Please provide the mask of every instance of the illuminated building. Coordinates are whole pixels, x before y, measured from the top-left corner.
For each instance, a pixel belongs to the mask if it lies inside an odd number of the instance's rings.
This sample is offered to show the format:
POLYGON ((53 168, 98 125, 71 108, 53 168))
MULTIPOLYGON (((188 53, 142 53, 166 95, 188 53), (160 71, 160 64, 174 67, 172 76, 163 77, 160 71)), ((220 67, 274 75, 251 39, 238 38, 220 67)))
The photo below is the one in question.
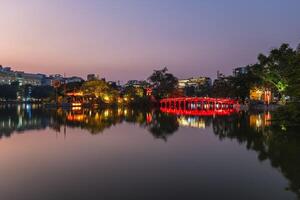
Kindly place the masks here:
POLYGON ((271 103, 273 99, 273 96, 271 90, 267 88, 261 87, 254 87, 250 89, 250 100, 258 101, 262 101, 266 103, 267 104, 271 103))
POLYGON ((10 85, 12 83, 17 81, 21 86, 24 85, 40 86, 43 85, 53 85, 54 82, 59 82, 60 84, 69 83, 80 82, 84 81, 82 78, 74 76, 72 77, 63 77, 62 75, 58 74, 47 76, 44 74, 39 74, 28 73, 21 71, 14 71, 9 67, 2 67, 0 64, 0 84, 6 84, 10 85))
POLYGON ((147 96, 151 96, 152 95, 153 89, 151 88, 147 88, 146 90, 146 94, 147 96))
POLYGON ((200 92, 208 89, 212 86, 212 82, 210 78, 208 77, 194 77, 196 78, 182 79, 178 80, 178 90, 186 96, 194 96, 195 94, 202 93, 200 92))
POLYGON ((44 77, 44 75, 40 74, 33 74, 21 72, 16 72, 17 80, 18 81, 20 85, 27 85, 38 86, 42 85, 42 80, 44 77))
POLYGON ((0 66, 0 84, 10 84, 16 81, 21 85, 30 85, 37 86, 42 85, 43 78, 46 76, 42 74, 35 74, 27 73, 19 71, 15 71, 11 70, 12 69, 8 67, 4 67, 0 66))
POLYGON ((210 78, 208 77, 194 77, 196 78, 182 79, 178 80, 178 88, 182 88, 181 89, 185 88, 189 86, 195 87, 204 86, 211 86, 212 84, 212 82, 210 78))

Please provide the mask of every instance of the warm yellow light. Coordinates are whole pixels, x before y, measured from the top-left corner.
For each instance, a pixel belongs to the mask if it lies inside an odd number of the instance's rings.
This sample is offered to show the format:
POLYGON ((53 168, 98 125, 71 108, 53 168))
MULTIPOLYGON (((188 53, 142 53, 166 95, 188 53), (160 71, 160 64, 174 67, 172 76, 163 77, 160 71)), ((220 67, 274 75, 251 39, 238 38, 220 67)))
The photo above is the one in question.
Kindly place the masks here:
POLYGON ((94 120, 99 120, 100 118, 100 117, 98 112, 96 113, 94 118, 96 119, 94 120))
POLYGON ((108 95, 105 95, 104 98, 105 103, 106 102, 110 102, 110 99, 108 95))
POLYGON ((109 110, 105 110, 104 112, 104 116, 107 117, 109 117, 109 113, 110 115, 109 110))
POLYGON ((119 117, 122 113, 122 111, 119 107, 118 109, 117 113, 118 111, 118 115, 119 117))
POLYGON ((256 93, 261 94, 263 93, 263 91, 258 89, 257 88, 256 93))
POLYGON ((85 117, 83 114, 75 115, 69 114, 67 117, 68 120, 71 121, 83 121, 85 117))
POLYGON ((120 98, 118 98, 118 103, 122 103, 122 99, 120 98))
POLYGON ((71 106, 76 107, 80 107, 82 104, 78 102, 75 102, 71 104, 73 105, 71 106))
POLYGON ((67 93, 67 96, 83 96, 83 92, 69 92, 71 93, 67 93))
POLYGON ((81 110, 81 107, 72 107, 73 112, 74 111, 79 110, 81 110))

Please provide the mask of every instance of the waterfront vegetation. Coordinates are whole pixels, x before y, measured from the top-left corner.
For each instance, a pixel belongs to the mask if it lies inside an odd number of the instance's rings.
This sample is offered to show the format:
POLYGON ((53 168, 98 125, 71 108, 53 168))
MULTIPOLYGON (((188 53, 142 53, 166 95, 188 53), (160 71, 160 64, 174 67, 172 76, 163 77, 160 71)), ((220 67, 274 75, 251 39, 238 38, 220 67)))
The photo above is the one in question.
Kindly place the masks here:
POLYGON ((221 97, 226 96, 239 99, 243 102, 250 97, 249 92, 251 88, 257 88, 261 87, 268 88, 278 99, 278 104, 284 105, 274 112, 274 122, 284 130, 288 127, 300 126, 300 51, 300 44, 296 50, 292 48, 287 44, 283 44, 278 48, 272 49, 268 55, 259 54, 257 63, 255 64, 246 66, 247 72, 233 76, 226 77, 215 82, 212 89, 212 96, 221 97))
POLYGON ((212 95, 219 97, 228 96, 234 98, 239 98, 243 100, 250 97, 249 91, 253 87, 266 87, 273 91, 279 98, 284 105, 287 97, 291 98, 289 100, 294 102, 299 101, 300 95, 300 53, 299 49, 295 50, 291 48, 288 44, 283 44, 278 48, 272 49, 269 54, 270 55, 259 54, 257 63, 252 65, 245 66, 247 73, 241 73, 234 76, 229 76, 222 79, 214 85, 212 91, 212 95))
POLYGON ((41 86, 21 85, 17 82, 14 82, 9 85, 0 85, 0 98, 2 102, 13 101, 30 101, 57 104, 61 105, 78 101, 87 105, 97 105, 101 107, 120 106, 150 107, 153 105, 157 105, 159 100, 166 97, 176 97, 185 95, 194 96, 229 97, 234 99, 238 99, 241 103, 252 103, 250 96, 251 89, 256 88, 267 88, 277 100, 277 104, 285 105, 276 111, 275 118, 279 124, 284 129, 289 126, 298 126, 300 123, 299 99, 300 101, 300 48, 294 49, 287 44, 282 44, 279 48, 275 48, 270 51, 268 55, 259 54, 257 63, 251 65, 245 66, 246 73, 238 73, 232 76, 222 76, 215 80, 212 86, 206 85, 202 85, 203 88, 198 88, 197 92, 191 87, 187 87, 184 92, 177 87, 178 83, 178 78, 168 71, 166 67, 160 70, 154 70, 147 80, 141 82, 137 85, 126 85, 122 86, 101 79, 72 83, 54 85, 54 87, 50 86, 41 86))

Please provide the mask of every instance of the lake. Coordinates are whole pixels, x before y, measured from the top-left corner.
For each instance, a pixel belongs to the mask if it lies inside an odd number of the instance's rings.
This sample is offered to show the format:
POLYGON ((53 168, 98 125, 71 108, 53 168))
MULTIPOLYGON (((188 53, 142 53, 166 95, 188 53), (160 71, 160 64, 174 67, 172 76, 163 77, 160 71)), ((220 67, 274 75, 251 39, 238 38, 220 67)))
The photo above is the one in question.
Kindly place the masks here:
POLYGON ((272 114, 268 112, 240 112, 223 115, 216 114, 196 116, 169 114, 154 110, 150 111, 140 111, 127 108, 96 111, 82 109, 64 110, 46 110, 34 105, 5 106, 1 105, 0 113, 0 200, 61 199, 164 199, 300 199, 300 139, 282 129, 272 128, 271 124, 272 114))

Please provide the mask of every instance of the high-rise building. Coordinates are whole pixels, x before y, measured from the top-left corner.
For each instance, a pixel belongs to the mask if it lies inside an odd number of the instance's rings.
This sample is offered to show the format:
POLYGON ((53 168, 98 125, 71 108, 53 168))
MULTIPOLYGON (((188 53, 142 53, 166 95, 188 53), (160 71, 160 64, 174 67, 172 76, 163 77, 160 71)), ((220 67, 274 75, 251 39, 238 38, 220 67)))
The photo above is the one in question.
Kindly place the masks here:
POLYGON ((240 67, 233 69, 233 76, 235 76, 235 77, 240 75, 247 74, 249 70, 249 68, 247 67, 240 67))

